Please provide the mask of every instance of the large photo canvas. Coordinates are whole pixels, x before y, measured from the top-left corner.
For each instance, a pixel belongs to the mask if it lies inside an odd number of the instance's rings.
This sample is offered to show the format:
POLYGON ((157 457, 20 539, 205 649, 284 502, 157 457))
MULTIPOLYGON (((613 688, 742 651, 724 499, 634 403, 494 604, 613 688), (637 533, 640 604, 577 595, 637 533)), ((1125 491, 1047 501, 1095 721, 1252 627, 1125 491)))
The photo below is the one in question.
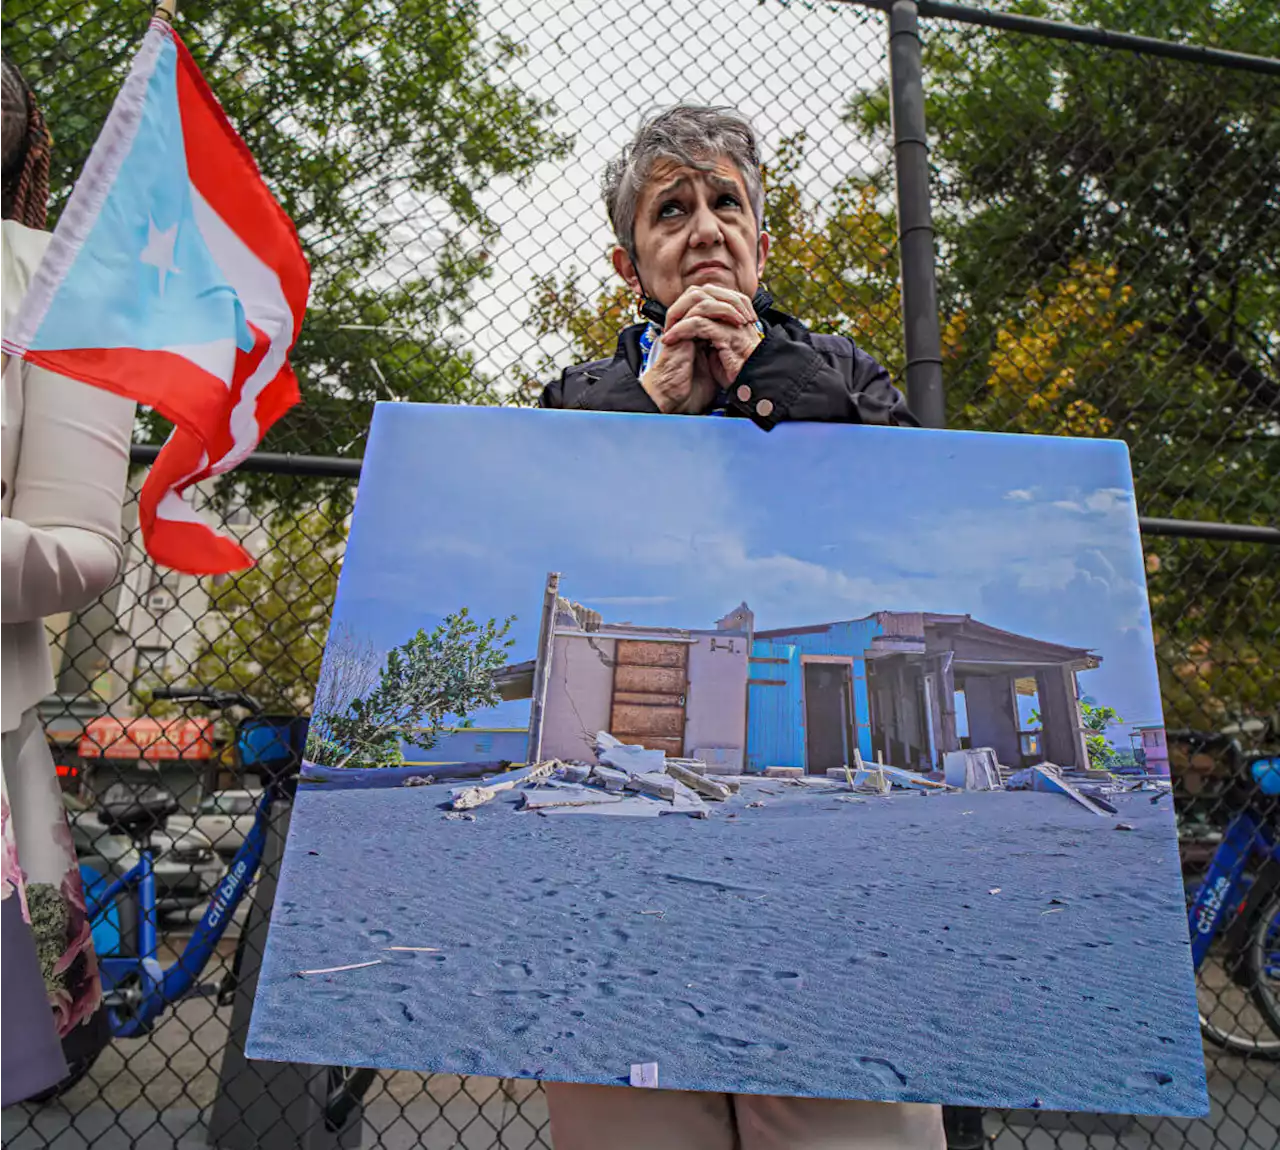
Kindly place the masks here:
POLYGON ((1175 1115, 1206 1113, 1205 1080, 1167 763, 1138 751, 1163 724, 1128 454, 1119 442, 807 424, 763 432, 747 421, 381 404, 373 421, 247 1046, 251 1058, 598 1083, 802 1096, 1175 1115))

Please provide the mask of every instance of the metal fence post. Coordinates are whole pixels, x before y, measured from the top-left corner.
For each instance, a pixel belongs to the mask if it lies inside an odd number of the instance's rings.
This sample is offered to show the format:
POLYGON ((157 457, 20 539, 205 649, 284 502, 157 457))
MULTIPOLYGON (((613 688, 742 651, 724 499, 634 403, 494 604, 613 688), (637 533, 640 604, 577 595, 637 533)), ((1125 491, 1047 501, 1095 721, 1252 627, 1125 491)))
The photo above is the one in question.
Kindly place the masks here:
POLYGON ((946 423, 937 299, 934 239, 930 200, 930 176, 924 102, 922 51, 918 25, 918 7, 914 0, 895 0, 889 13, 890 100, 894 142, 907 392, 912 410, 925 427, 943 427, 946 423))

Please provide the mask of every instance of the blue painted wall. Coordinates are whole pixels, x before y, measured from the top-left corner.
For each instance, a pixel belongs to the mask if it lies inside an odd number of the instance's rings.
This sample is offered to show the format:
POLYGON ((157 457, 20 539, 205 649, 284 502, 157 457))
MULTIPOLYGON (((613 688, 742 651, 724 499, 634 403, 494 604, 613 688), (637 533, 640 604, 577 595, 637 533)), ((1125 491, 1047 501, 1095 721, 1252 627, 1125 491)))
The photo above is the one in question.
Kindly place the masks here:
POLYGON ((777 634, 755 643, 752 657, 778 657, 785 652, 789 665, 752 663, 750 678, 786 679, 786 686, 751 687, 747 758, 749 769, 762 770, 765 766, 805 766, 804 702, 801 656, 808 655, 852 656, 854 707, 859 750, 865 761, 873 761, 865 653, 874 637, 883 634, 883 627, 874 615, 865 619, 832 624, 821 631, 777 634))
POLYGON ((803 691, 799 648, 785 643, 758 641, 753 644, 752 659, 784 659, 783 663, 749 662, 747 765, 748 771, 761 771, 768 766, 804 766, 803 691), (777 681, 782 685, 760 684, 759 680, 777 681))
POLYGON ((402 752, 407 762, 415 764, 440 764, 444 763, 506 760, 516 764, 526 761, 528 733, 526 729, 456 728, 441 734, 433 747, 423 748, 407 740, 402 743, 402 752))

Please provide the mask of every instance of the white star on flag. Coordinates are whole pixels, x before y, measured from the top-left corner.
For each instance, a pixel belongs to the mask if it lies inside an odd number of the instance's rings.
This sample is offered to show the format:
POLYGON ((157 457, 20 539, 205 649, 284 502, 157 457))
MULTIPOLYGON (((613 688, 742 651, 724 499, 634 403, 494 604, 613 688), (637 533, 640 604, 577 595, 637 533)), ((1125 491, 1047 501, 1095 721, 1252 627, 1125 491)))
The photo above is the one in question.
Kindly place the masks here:
POLYGON ((179 274, 180 270, 174 263, 174 254, 178 227, 177 223, 162 231, 156 225, 153 219, 149 217, 149 230, 147 242, 139 257, 143 263, 156 268, 159 276, 159 296, 163 297, 167 274, 179 274))

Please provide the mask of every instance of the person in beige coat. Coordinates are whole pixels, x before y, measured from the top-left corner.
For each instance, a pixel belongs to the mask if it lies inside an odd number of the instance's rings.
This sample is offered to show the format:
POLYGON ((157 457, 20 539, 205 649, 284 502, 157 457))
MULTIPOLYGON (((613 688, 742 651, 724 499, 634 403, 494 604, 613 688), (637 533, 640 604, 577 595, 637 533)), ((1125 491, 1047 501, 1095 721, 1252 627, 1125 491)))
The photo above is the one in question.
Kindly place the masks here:
MULTIPOLYGON (((54 766, 36 707, 54 688, 44 618, 86 606, 105 591, 118 574, 122 556, 121 517, 135 404, 5 355, 3 367, 3 419, 0 462, 3 477, 0 600, 0 708, 2 712, 3 900, 4 908, 3 1075, 5 1105, 54 1085, 67 1072, 57 1042, 73 1064, 106 1038, 100 984, 76 857, 54 766)), ((4 215, 0 251, 4 331, 10 328, 50 238, 44 231, 49 139, 27 87, 9 60, 5 58, 3 98, 4 215)))

